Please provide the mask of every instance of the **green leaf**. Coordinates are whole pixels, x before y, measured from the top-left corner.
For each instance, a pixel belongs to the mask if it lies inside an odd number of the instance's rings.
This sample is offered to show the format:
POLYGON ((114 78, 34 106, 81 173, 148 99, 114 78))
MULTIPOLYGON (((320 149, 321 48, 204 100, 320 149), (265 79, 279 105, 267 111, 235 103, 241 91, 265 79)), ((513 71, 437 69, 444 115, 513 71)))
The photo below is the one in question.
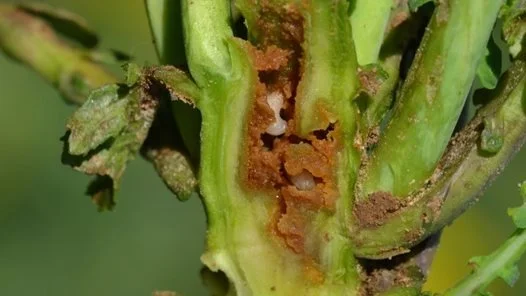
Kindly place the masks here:
POLYGON ((78 15, 68 11, 50 6, 43 3, 33 3, 29 4, 24 4, 18 5, 21 9, 28 13, 38 17, 44 20, 50 24, 56 32, 72 41, 77 43, 86 48, 94 48, 98 43, 98 38, 96 34, 87 24, 84 18, 78 15))
POLYGON ((524 203, 522 206, 517 207, 508 209, 508 213, 512 218, 514 222, 517 227, 522 229, 526 229, 526 181, 520 184, 519 183, 519 187, 524 203))
POLYGON ((74 113, 67 125, 68 131, 66 135, 67 140, 63 157, 63 162, 71 165, 77 170, 91 175, 104 176, 105 178, 98 178, 90 187, 88 191, 101 210, 112 208, 114 204, 113 195, 118 189, 120 180, 128 162, 133 159, 146 139, 159 102, 146 93, 142 87, 130 89, 126 86, 110 85, 93 91, 86 103, 74 113))
POLYGON ((502 69, 501 56, 501 51, 493 37, 489 39, 486 51, 485 57, 481 61, 477 69, 477 75, 483 87, 489 89, 494 89, 497 85, 500 74, 502 69))
POLYGON ((512 218, 516 226, 520 228, 526 228, 526 205, 521 205, 523 206, 508 209, 508 213, 512 218))
POLYGON ((519 278, 520 274, 520 273, 519 269, 517 265, 512 265, 500 270, 499 275, 499 277, 503 279, 510 287, 513 287, 519 278))
POLYGON ((420 7, 427 3, 431 2, 435 3, 435 0, 409 0, 408 3, 409 7, 411 11, 417 11, 419 7, 420 7))

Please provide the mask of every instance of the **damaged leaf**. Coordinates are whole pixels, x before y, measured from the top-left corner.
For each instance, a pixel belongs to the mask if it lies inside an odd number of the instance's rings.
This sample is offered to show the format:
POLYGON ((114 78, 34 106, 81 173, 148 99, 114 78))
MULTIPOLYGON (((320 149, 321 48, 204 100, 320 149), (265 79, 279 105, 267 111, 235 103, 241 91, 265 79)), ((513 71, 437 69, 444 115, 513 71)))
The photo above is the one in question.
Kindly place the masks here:
POLYGON ((167 187, 176 195, 179 200, 184 201, 197 194, 198 190, 198 182, 194 170, 182 141, 181 136, 177 128, 171 106, 170 96, 166 90, 165 94, 160 96, 160 105, 157 112, 156 117, 151 127, 147 138, 141 149, 141 153, 152 162, 157 172, 167 187))
POLYGON ((90 185, 88 192, 101 210, 110 209, 115 205, 114 194, 118 189, 120 180, 128 162, 133 159, 142 148, 143 155, 152 161, 157 171, 171 191, 172 191, 183 201, 196 194, 197 180, 190 161, 182 151, 185 151, 180 143, 170 109, 170 100, 180 100, 193 104, 200 91, 184 72, 172 67, 152 67, 143 69, 137 65, 129 63, 124 67, 127 72, 125 86, 116 84, 104 86, 91 92, 87 100, 73 115, 67 123, 66 144, 62 161, 85 173, 99 176, 90 185), (161 103, 165 101, 162 113, 158 115, 161 103), (158 132, 166 130, 170 133, 158 132))
POLYGON ((180 201, 185 201, 193 196, 197 195, 197 180, 193 172, 191 164, 187 157, 179 151, 171 149, 160 149, 158 150, 151 150, 148 155, 148 156, 152 161, 158 173, 162 178, 167 187, 175 194, 180 201))
POLYGON ((128 123, 126 111, 130 100, 128 96, 124 96, 118 92, 122 87, 115 85, 109 85, 95 90, 89 96, 85 104, 76 111, 67 124, 67 128, 71 131, 69 138, 69 153, 76 155, 84 155, 101 145, 105 140, 118 136, 128 123))
POLYGON ((171 96, 173 101, 181 100, 186 103, 190 105, 195 106, 198 102, 200 95, 200 90, 195 84, 188 76, 186 73, 172 66, 160 66, 152 69, 150 74, 152 78, 160 82, 169 92, 171 96))
POLYGON ((111 178, 111 187, 107 179, 99 180, 92 183, 90 192, 100 209, 111 209, 114 204, 112 195, 118 188, 119 182, 128 161, 133 159, 146 138, 154 117, 158 103, 141 88, 130 89, 124 86, 110 85, 96 90, 92 93, 85 104, 74 113, 67 125, 68 131, 66 148, 64 152, 64 162, 72 165, 75 169, 91 175, 106 176, 111 178))

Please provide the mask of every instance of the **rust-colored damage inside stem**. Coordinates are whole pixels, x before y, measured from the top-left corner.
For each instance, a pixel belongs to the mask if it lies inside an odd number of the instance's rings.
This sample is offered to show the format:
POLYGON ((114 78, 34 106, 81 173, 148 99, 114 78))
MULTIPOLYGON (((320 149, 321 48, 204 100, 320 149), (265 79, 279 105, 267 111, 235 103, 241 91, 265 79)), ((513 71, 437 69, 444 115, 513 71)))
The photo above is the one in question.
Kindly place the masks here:
POLYGON ((335 158, 338 145, 338 124, 331 124, 327 129, 314 131, 303 137, 299 136, 295 128, 296 105, 301 98, 296 97, 298 85, 301 79, 303 63, 303 19, 300 12, 288 5, 278 11, 274 8, 262 8, 261 17, 258 21, 256 30, 260 33, 251 51, 259 78, 256 93, 248 119, 245 149, 246 165, 241 172, 247 189, 267 193, 275 199, 275 215, 269 220, 269 231, 283 241, 285 246, 296 253, 305 255, 306 260, 311 257, 305 245, 305 234, 314 215, 320 211, 334 211, 336 199, 338 195, 335 182, 335 158))

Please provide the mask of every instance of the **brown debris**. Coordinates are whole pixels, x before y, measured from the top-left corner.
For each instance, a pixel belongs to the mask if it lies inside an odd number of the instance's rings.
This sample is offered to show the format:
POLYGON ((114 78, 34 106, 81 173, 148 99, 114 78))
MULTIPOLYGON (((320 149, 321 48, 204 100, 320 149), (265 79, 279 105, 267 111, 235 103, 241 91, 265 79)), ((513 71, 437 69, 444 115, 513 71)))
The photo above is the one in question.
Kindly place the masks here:
POLYGON ((296 253, 301 254, 304 252, 304 241, 303 237, 305 228, 306 221, 304 212, 297 204, 289 202, 286 208, 286 212, 282 214, 277 223, 277 227, 278 235, 282 237, 285 241, 286 245, 290 248, 296 253))
POLYGON ((311 258, 305 260, 303 271, 305 275, 305 277, 311 281, 312 283, 321 285, 325 281, 325 277, 318 264, 311 258))
POLYGON ((285 50, 278 47, 273 44, 265 49, 265 51, 261 51, 259 50, 255 51, 255 64, 256 70, 261 71, 276 71, 285 66, 286 66, 289 60, 289 56, 293 53, 291 51, 285 50))
POLYGON ((385 80, 379 76, 378 69, 374 67, 370 69, 358 69, 358 76, 361 85, 364 92, 371 96, 375 96, 385 80))
POLYGON ((396 256, 390 259, 376 260, 368 260, 360 259, 362 284, 359 295, 364 296, 369 296, 378 295, 396 288, 404 287, 421 288, 426 278, 432 259, 434 253, 438 244, 439 235, 436 234, 414 246, 408 253, 396 256))
POLYGON ((365 228, 381 226, 383 222, 391 217, 404 206, 403 202, 395 197, 391 193, 385 192, 376 192, 369 195, 366 200, 357 202, 354 209, 354 214, 357 219, 360 226, 365 228))
POLYGON ((252 28, 258 35, 258 45, 262 45, 265 47, 273 45, 290 48, 296 47, 300 46, 304 36, 303 29, 303 16, 295 4, 290 4, 279 7, 275 5, 270 4, 265 1, 261 1, 256 5, 260 5, 260 16, 256 22, 256 28, 252 28))
POLYGON ((408 232, 404 235, 404 242, 406 242, 410 243, 419 241, 422 237, 425 232, 423 228, 417 228, 410 231, 406 231, 408 232))
POLYGON ((423 221, 426 223, 430 223, 440 215, 440 213, 443 203, 443 199, 439 197, 433 197, 428 201, 427 206, 430 212, 430 216, 428 213, 423 221))
POLYGON ((314 190, 304 191, 298 190, 295 186, 291 185, 286 186, 282 187, 281 191, 281 195, 285 201, 288 206, 294 203, 301 204, 309 208, 314 210, 322 208, 325 206, 324 197, 323 185, 318 184, 314 190))
POLYGON ((328 159, 321 153, 315 150, 313 146, 310 144, 304 142, 297 144, 289 144, 284 155, 284 166, 287 173, 292 176, 299 174, 305 169, 310 172, 313 176, 321 178, 330 174, 330 169, 328 159))
POLYGON ((403 266, 399 266, 391 270, 387 269, 375 269, 368 275, 362 288, 361 295, 367 296, 371 295, 377 295, 380 293, 385 292, 389 290, 394 287, 409 287, 414 280, 408 275, 408 271, 403 266))
POLYGON ((380 128, 378 125, 370 130, 367 136, 366 143, 366 147, 371 147, 377 144, 380 138, 380 128))

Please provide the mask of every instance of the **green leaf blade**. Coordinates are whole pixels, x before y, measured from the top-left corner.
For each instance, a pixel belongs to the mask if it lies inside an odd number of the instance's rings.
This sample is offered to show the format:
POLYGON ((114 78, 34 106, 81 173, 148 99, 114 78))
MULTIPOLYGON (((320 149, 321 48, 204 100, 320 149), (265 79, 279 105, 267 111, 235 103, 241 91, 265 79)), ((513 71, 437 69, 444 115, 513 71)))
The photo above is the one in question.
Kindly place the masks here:
POLYGON ((513 287, 519 278, 520 276, 520 272, 518 267, 515 263, 514 265, 501 269, 499 273, 499 277, 505 281, 510 287, 513 287))

